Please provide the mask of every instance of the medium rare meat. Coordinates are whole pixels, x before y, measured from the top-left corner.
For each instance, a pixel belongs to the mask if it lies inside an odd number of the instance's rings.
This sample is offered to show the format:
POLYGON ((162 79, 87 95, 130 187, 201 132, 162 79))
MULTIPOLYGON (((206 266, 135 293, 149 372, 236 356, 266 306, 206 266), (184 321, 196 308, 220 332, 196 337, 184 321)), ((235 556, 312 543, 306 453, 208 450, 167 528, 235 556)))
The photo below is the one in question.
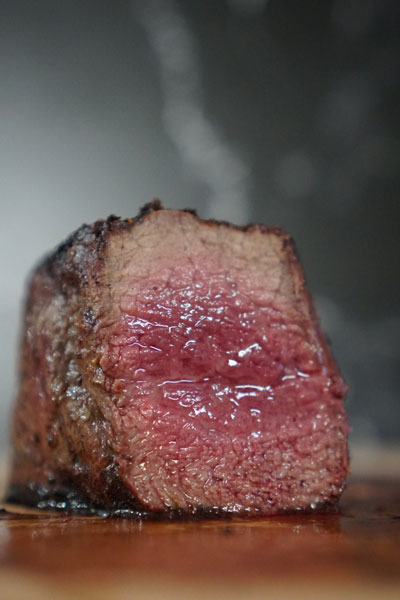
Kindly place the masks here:
POLYGON ((290 236, 278 229, 254 225, 243 227, 199 219, 192 211, 165 210, 155 201, 135 219, 122 220, 113 216, 78 230, 36 269, 29 284, 20 361, 20 383, 12 432, 13 460, 7 500, 49 507, 104 509, 112 513, 139 515, 222 514, 270 515, 287 511, 321 509, 338 501, 348 469, 347 452, 348 427, 343 405, 346 388, 323 338, 290 236))

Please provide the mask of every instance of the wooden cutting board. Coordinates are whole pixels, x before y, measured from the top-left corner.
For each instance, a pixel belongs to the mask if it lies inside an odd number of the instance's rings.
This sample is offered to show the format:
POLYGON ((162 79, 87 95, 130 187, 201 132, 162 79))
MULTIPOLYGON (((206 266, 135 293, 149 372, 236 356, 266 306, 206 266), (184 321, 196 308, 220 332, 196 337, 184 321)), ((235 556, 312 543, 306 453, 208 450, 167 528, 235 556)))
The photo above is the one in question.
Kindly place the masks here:
POLYGON ((0 510, 0 600, 72 598, 126 599, 130 598, 167 599, 306 598, 359 598, 400 599, 400 453, 386 457, 379 475, 372 469, 358 467, 358 474, 351 477, 337 514, 297 515, 254 520, 214 521, 163 523, 140 522, 88 517, 70 517, 57 513, 31 511, 3 505, 0 510), (391 473, 387 472, 387 465, 392 465, 391 473))

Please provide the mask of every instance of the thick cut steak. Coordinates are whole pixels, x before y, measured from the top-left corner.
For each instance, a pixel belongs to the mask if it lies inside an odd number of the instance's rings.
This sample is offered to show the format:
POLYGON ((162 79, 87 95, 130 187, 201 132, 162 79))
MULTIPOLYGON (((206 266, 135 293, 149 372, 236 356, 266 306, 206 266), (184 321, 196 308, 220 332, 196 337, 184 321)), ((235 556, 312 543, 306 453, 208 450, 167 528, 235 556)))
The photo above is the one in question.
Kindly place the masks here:
POLYGON ((34 271, 28 293, 21 352, 20 383, 12 433, 13 457, 8 500, 67 508, 102 507, 114 512, 137 514, 235 514, 268 515, 286 511, 319 509, 335 503, 342 492, 347 471, 347 424, 343 404, 346 388, 323 338, 290 237, 279 229, 251 226, 241 228, 200 219, 190 211, 163 210, 155 201, 135 219, 122 220, 115 217, 82 227, 34 271))

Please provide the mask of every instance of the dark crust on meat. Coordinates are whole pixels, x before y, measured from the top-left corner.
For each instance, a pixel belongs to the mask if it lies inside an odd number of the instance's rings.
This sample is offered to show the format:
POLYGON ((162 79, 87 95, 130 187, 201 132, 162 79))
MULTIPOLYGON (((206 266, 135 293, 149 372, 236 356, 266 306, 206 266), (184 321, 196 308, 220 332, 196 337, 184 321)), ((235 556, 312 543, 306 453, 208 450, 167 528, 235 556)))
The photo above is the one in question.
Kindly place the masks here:
POLYGON ((107 220, 95 222, 92 226, 83 225, 52 253, 46 257, 32 274, 25 311, 24 335, 21 346, 20 369, 21 383, 13 425, 13 464, 7 500, 24 504, 50 505, 62 498, 70 507, 107 506, 111 508, 129 506, 131 510, 143 512, 143 507, 121 482, 111 446, 111 425, 82 382, 82 377, 85 370, 82 359, 84 337, 78 331, 84 328, 86 336, 93 326, 90 308, 87 304, 87 289, 96 285, 96 275, 102 265, 105 248, 110 234, 131 227, 130 223, 111 215, 107 220), (59 303, 59 317, 48 332, 47 349, 48 376, 52 389, 48 389, 39 376, 45 367, 37 358, 36 340, 30 343, 30 336, 35 329, 36 308, 57 298, 59 303), (77 431, 70 433, 70 424, 75 408, 69 405, 73 401, 86 415, 85 427, 92 431, 80 437, 92 439, 87 449, 79 446, 78 436, 80 421, 72 425, 77 431), (45 414, 35 413, 31 405, 36 402, 35 393, 39 397, 46 397, 39 409, 45 414), (88 466, 94 453, 99 464, 95 470, 88 466), (40 430, 41 421, 47 419, 45 436, 40 430), (72 389, 77 396, 68 402, 67 397, 72 389), (37 389, 29 389, 32 380, 37 389))
MULTIPOLYGON (((264 516, 254 511, 250 514, 243 513, 239 515, 216 508, 194 507, 191 512, 180 509, 173 509, 157 512, 149 510, 139 503, 134 503, 131 499, 125 500, 124 496, 118 497, 112 502, 97 502, 82 493, 76 485, 76 482, 67 483, 62 487, 49 487, 36 484, 33 482, 29 485, 22 485, 10 484, 4 503, 8 505, 20 505, 45 511, 54 510, 72 515, 110 517, 136 520, 155 521, 187 521, 209 519, 222 519, 231 520, 239 516, 242 520, 247 517, 252 519, 264 516)), ((311 514, 320 513, 332 514, 338 512, 337 499, 335 496, 331 501, 322 502, 306 510, 302 510, 302 514, 311 514)), ((287 509, 280 512, 289 515, 299 513, 295 510, 287 509)))
MULTIPOLYGON (((164 210, 160 201, 156 199, 143 207, 135 219, 122 219, 112 215, 91 225, 84 224, 52 253, 45 257, 33 273, 31 278, 25 312, 24 335, 21 346, 20 369, 20 387, 14 419, 12 436, 14 456, 6 501, 44 508, 62 508, 74 512, 97 513, 106 510, 110 513, 143 518, 154 516, 134 496, 123 483, 120 477, 113 447, 113 432, 105 400, 94 399, 83 381, 91 357, 88 340, 93 332, 96 308, 91 295, 98 284, 98 275, 104 263, 104 253, 111 236, 131 229, 154 212, 164 210), (61 310, 52 324, 44 326, 47 333, 43 342, 48 354, 47 364, 40 362, 40 352, 30 338, 35 329, 36 312, 41 305, 51 304, 56 297, 61 310), (89 440, 86 446, 77 439, 80 426, 89 440), (38 376, 43 369, 47 369, 49 385, 38 376), (86 421, 82 424, 79 416, 73 423, 75 411, 83 413, 86 421), (47 418, 46 431, 44 435, 41 425, 47 418)), ((282 250, 298 275, 301 287, 305 286, 292 238, 279 228, 259 225, 236 226, 223 221, 201 221, 209 227, 228 228, 246 232, 255 230, 268 234, 273 234, 282 240, 282 250)), ((223 512, 194 509, 193 516, 227 516, 223 512)), ((327 349, 311 302, 311 317, 323 346, 327 349)), ((193 210, 182 211, 198 218, 193 210)), ((182 511, 171 511, 175 519, 182 511)), ((327 361, 333 360, 327 350, 327 361)))

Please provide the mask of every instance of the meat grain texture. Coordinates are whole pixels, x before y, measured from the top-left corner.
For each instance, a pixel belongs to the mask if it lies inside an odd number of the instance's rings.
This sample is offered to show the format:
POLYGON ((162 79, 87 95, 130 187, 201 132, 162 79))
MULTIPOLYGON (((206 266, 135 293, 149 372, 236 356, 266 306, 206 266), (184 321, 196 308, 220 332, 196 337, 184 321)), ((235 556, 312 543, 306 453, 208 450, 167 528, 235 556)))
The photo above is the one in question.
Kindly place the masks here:
POLYGON ((113 514, 144 516, 211 515, 270 515, 287 511, 322 509, 334 505, 340 496, 348 469, 347 439, 348 427, 343 405, 346 389, 321 332, 290 236, 278 229, 254 225, 242 228, 200 219, 191 211, 164 210, 156 201, 144 209, 136 219, 123 220, 113 217, 80 228, 36 269, 29 283, 20 359, 20 382, 12 430, 13 459, 8 492, 8 501, 72 509, 104 509, 113 514))

